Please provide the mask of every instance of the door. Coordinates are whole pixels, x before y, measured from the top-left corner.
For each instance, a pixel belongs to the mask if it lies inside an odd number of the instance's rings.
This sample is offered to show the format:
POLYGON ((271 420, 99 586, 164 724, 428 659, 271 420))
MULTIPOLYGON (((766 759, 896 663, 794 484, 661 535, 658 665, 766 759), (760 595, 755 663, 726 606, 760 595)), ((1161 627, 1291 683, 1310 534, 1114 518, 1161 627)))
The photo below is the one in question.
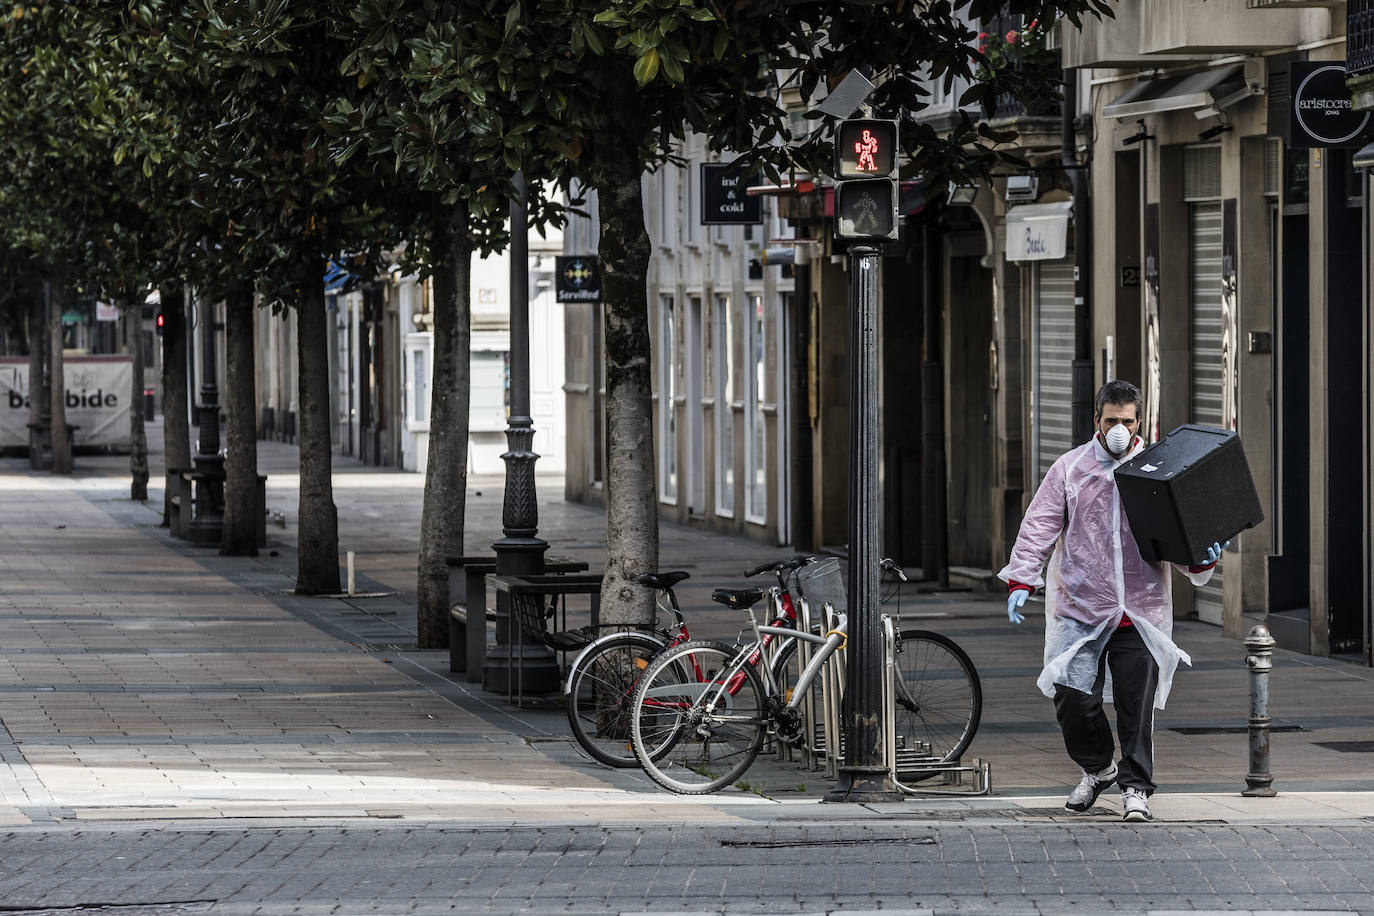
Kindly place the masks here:
POLYGON ((982 235, 946 237, 950 254, 946 289, 948 345, 945 349, 947 438, 948 564, 953 567, 991 568, 993 426, 990 381, 991 360, 990 345, 994 338, 993 313, 993 273, 982 265, 982 235))

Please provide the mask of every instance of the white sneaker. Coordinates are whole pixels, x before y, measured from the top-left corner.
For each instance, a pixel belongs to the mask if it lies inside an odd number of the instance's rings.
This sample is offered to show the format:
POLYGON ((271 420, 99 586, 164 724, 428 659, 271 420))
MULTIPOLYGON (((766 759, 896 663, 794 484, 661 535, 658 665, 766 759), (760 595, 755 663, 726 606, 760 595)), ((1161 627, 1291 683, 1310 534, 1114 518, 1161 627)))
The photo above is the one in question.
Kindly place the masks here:
POLYGON ((1104 790, 1114 782, 1118 773, 1117 765, 1113 762, 1105 769, 1095 774, 1090 774, 1085 771, 1080 783, 1071 793, 1065 803, 1067 809, 1078 812, 1083 812, 1090 809, 1104 790))
POLYGON ((1152 820, 1145 793, 1139 789, 1131 787, 1126 787, 1122 791, 1123 821, 1132 822, 1144 822, 1152 820))

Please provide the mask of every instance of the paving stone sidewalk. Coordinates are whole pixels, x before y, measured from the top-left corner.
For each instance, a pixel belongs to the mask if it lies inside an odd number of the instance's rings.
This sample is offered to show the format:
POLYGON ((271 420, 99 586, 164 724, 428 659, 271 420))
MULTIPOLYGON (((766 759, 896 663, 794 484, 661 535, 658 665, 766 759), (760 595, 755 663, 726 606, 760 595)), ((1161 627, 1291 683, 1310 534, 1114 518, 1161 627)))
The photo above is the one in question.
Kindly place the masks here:
MULTIPOLYGON (((261 558, 223 558, 171 538, 160 524, 156 462, 153 499, 146 505, 127 500, 127 456, 82 456, 72 479, 31 472, 22 460, 0 459, 0 799, 0 824, 236 818, 373 818, 484 823, 751 822, 782 818, 997 817, 1013 823, 1111 823, 1120 811, 1111 795, 1090 818, 1070 818, 1059 806, 1076 775, 1063 753, 1049 702, 1034 689, 1044 631, 1036 618, 1011 628, 997 596, 905 590, 900 599, 904 622, 947 633, 967 649, 981 673, 984 717, 972 752, 992 763, 995 794, 983 799, 920 798, 894 806, 818 805, 828 785, 821 774, 764 758, 748 776, 752 791, 729 790, 702 800, 665 794, 636 771, 608 771, 580 755, 557 709, 518 710, 447 673, 447 653, 414 651, 414 581, 422 478, 337 459, 335 481, 342 551, 355 551, 362 589, 380 598, 310 599, 291 596, 295 534, 295 449, 260 442, 260 468, 269 475, 268 503, 283 516, 261 558)), ((1367 669, 1279 652, 1272 682, 1277 799, 1245 799, 1247 682, 1241 645, 1202 623, 1182 623, 1178 638, 1194 659, 1157 724, 1158 816, 1167 821, 1320 823, 1374 818, 1374 675, 1367 669)), ((694 576, 681 592, 698 634, 733 637, 740 622, 704 597, 714 584, 742 584, 742 567, 785 551, 688 527, 664 526, 661 568, 687 568, 694 576)), ((541 480, 541 533, 556 552, 601 565, 604 517, 598 509, 562 502, 557 479, 541 480)), ((469 551, 478 552, 500 535, 501 480, 470 480, 467 521, 469 551)))

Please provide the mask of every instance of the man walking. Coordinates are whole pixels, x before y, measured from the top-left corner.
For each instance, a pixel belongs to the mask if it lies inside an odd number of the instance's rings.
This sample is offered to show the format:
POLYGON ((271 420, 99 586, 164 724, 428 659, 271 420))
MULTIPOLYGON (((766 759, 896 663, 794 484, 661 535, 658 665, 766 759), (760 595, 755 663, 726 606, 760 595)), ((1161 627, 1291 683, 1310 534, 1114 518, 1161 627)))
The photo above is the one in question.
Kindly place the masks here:
MULTIPOLYGON (((1031 592, 1044 588, 1046 607, 1045 666, 1036 684, 1052 699, 1068 753, 1084 775, 1065 803, 1068 810, 1088 811, 1105 789, 1115 782, 1121 786, 1124 821, 1150 821, 1147 799, 1154 791, 1152 733, 1154 708, 1164 708, 1178 662, 1192 662, 1172 641, 1171 573, 1167 565, 1142 559, 1117 492, 1113 471, 1145 447, 1138 430, 1143 404, 1139 389, 1127 382, 1112 381, 1102 387, 1094 402, 1095 436, 1088 442, 1064 454, 1052 465, 1027 510, 1009 561, 998 576, 1009 584, 1008 617, 1013 624, 1025 620, 1020 611, 1031 592), (1114 739, 1102 706, 1106 701, 1115 704, 1121 763, 1114 762, 1114 739)), ((1215 543, 1200 564, 1180 568, 1195 586, 1207 583, 1224 546, 1215 543)))

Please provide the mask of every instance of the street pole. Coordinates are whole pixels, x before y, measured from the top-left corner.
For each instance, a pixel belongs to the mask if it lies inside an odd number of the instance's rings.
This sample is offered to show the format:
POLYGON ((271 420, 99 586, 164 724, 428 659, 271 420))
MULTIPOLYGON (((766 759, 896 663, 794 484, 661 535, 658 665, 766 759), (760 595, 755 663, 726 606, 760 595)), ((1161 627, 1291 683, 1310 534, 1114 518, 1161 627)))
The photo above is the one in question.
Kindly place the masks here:
MULTIPOLYGON (((510 329, 509 333, 510 397, 506 451, 502 456, 506 470, 502 521, 504 536, 493 543, 497 574, 519 576, 543 573, 547 543, 538 537, 538 512, 534 465, 540 456, 532 450, 534 432, 530 406, 529 326, 529 268, 527 222, 527 190, 523 173, 517 172, 513 181, 515 192, 511 205, 510 232, 510 329)), ((505 689, 507 662, 502 652, 513 653, 521 672, 513 674, 526 692, 538 693, 556 690, 561 678, 557 661, 546 646, 523 644, 519 626, 512 625, 505 593, 498 592, 498 637, 504 628, 508 645, 497 648, 484 665, 483 687, 494 691, 505 689)))
POLYGON ((880 251, 876 246, 855 246, 850 249, 851 297, 850 472, 848 576, 848 659, 842 717, 845 743, 843 765, 839 767, 840 780, 826 797, 826 802, 870 802, 902 800, 902 794, 896 789, 880 748, 883 663, 883 639, 879 611, 879 582, 878 389, 878 310, 880 251))
POLYGON ((201 336, 201 368, 202 374, 200 392, 201 404, 197 412, 199 448, 192 461, 201 477, 197 482, 196 517, 205 539, 217 538, 219 527, 222 523, 224 461, 220 453, 219 411, 215 343, 214 303, 203 300, 198 289, 196 297, 196 314, 201 336))

